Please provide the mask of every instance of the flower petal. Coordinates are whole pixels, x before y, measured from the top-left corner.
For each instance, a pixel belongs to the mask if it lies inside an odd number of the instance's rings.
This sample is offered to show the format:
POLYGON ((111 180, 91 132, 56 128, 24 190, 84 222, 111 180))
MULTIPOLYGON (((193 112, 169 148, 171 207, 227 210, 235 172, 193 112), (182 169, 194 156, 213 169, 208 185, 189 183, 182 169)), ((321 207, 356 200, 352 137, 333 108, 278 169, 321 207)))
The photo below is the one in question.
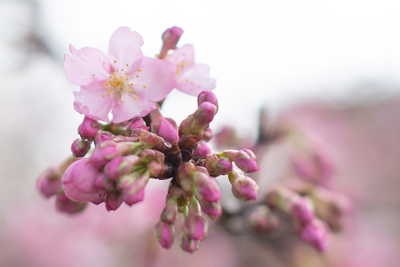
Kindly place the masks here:
POLYGON ((174 74, 175 68, 173 64, 168 61, 164 61, 154 58, 145 57, 141 66, 141 72, 138 72, 139 78, 134 82, 138 83, 133 85, 133 89, 137 91, 146 96, 146 98, 155 102, 159 101, 165 98, 168 93, 174 88, 176 84, 176 80, 174 74))
POLYGON ((63 175, 62 179, 62 183, 63 189, 65 193, 68 198, 74 201, 89 201, 98 202, 100 199, 99 193, 101 192, 101 188, 100 188, 95 185, 95 181, 98 175, 99 175, 99 171, 95 167, 85 161, 87 160, 83 158, 77 160, 68 167, 63 175))
POLYGON ((67 78, 73 83, 77 85, 87 85, 92 84, 99 81, 107 79, 108 74, 110 73, 111 67, 109 60, 106 54, 99 50, 94 48, 89 47, 85 47, 78 50, 71 45, 70 46, 70 50, 72 54, 66 54, 64 61, 64 69, 66 73, 67 78))
POLYGON ((75 99, 74 106, 75 110, 80 113, 92 119, 97 120, 101 120, 106 122, 110 122, 108 115, 111 110, 115 104, 115 100, 112 94, 108 95, 108 88, 98 85, 92 85, 90 86, 81 86, 81 90, 74 92, 75 99))
POLYGON ((154 102, 148 99, 144 95, 138 94, 135 101, 136 95, 128 93, 124 94, 122 99, 123 103, 119 101, 116 102, 115 106, 112 111, 113 117, 113 123, 117 123, 125 121, 137 116, 142 117, 146 116, 150 111, 156 108, 156 106, 154 102))
POLYGON ((181 91, 188 94, 196 96, 202 91, 207 90, 213 90, 215 87, 216 79, 211 78, 209 75, 209 71, 210 67, 204 64, 193 64, 182 73, 177 79, 177 84, 176 88, 181 91))
POLYGON ((187 44, 183 46, 183 47, 175 49, 172 53, 167 56, 166 59, 167 60, 171 62, 175 65, 177 66, 183 63, 188 62, 189 62, 189 64, 194 62, 194 50, 193 45, 189 44, 187 44))
POLYGON ((142 38, 139 33, 132 31, 127 27, 119 27, 113 34, 110 40, 109 53, 110 60, 114 67, 115 71, 120 71, 124 68, 124 72, 128 72, 130 74, 137 71, 141 64, 143 59, 143 54, 141 50, 141 47, 144 43, 142 38))

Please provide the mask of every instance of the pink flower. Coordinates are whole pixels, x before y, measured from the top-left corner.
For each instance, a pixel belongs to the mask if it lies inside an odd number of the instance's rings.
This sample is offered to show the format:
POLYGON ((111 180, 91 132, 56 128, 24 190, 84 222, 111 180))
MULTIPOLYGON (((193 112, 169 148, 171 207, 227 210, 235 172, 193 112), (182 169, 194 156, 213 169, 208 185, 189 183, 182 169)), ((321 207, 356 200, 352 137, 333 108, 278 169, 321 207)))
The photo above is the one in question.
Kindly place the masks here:
POLYGON ((149 111, 156 108, 155 102, 162 100, 175 87, 174 66, 170 62, 152 58, 144 57, 141 50, 143 39, 137 32, 132 32, 128 27, 121 27, 115 31, 111 37, 108 56, 95 48, 87 47, 77 50, 71 44, 70 49, 72 55, 66 53, 64 65, 67 77, 71 82, 80 86, 80 92, 74 92, 75 98, 74 106, 76 111, 94 120, 110 121, 108 116, 111 110, 113 117, 113 122, 117 123, 128 120, 136 116, 141 117, 147 115, 149 111))
POLYGON ((210 66, 203 64, 198 64, 194 62, 194 50, 192 45, 188 44, 180 48, 175 49, 174 52, 166 57, 166 60, 171 62, 175 65, 176 69, 175 75, 177 84, 176 87, 179 90, 185 93, 196 96, 203 90, 213 90, 215 87, 216 80, 209 76, 209 72, 210 66))
POLYGON ((77 202, 89 201, 93 203, 98 204, 102 202, 103 200, 100 195, 102 189, 95 185, 96 177, 100 174, 98 170, 92 164, 88 163, 86 158, 81 158, 83 159, 79 159, 70 165, 66 170, 62 178, 62 186, 66 196, 70 199, 77 202))

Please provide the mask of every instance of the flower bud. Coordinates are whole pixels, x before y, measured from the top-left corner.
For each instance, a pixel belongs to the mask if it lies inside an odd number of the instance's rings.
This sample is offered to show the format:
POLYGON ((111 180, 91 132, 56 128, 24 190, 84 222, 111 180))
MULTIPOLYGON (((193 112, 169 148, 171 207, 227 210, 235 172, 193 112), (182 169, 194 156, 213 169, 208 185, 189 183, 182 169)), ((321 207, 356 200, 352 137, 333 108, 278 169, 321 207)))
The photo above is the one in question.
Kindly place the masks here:
POLYGON ((194 160, 204 158, 212 152, 205 141, 200 141, 197 146, 195 150, 193 152, 193 158, 194 160))
POLYGON ((176 179, 177 183, 181 186, 183 190, 189 194, 193 193, 192 192, 190 178, 192 174, 192 173, 196 171, 194 164, 191 162, 185 162, 180 166, 179 166, 177 170, 176 179))
POLYGON ((73 143, 71 147, 72 153, 77 157, 84 157, 90 149, 91 145, 91 141, 86 140, 76 139, 73 143))
POLYGON ((268 207, 264 206, 259 206, 252 209, 248 212, 246 214, 246 222, 250 229, 255 232, 259 232, 270 233, 277 229, 279 225, 279 220, 277 216, 272 213, 268 207))
POLYGON ((196 240, 189 238, 186 234, 182 233, 180 241, 180 246, 182 249, 183 250, 192 254, 193 253, 197 250, 199 249, 200 241, 201 240, 196 240))
POLYGON ((37 184, 41 192, 44 196, 48 198, 56 194, 57 192, 61 187, 61 180, 62 174, 58 168, 53 168, 46 171, 40 175, 38 179, 37 184))
POLYGON ((209 102, 215 106, 216 108, 215 114, 218 110, 218 100, 216 96, 213 92, 205 90, 205 91, 200 92, 197 98, 197 102, 199 107, 203 102, 209 102))
POLYGON ((151 128, 147 126, 146 125, 145 121, 141 118, 136 118, 138 119, 133 119, 128 125, 126 130, 129 136, 131 134, 134 129, 143 129, 147 131, 151 128))
POLYGON ((194 186, 193 192, 197 199, 200 200, 208 202, 216 202, 220 199, 222 194, 221 193, 219 186, 215 179, 209 177, 206 173, 196 172, 191 176, 191 180, 194 186))
POLYGON ((318 219, 314 219, 313 221, 303 226, 300 231, 299 234, 300 239, 312 246, 320 252, 326 251, 327 245, 328 228, 327 226, 324 222, 318 219))
POLYGON ((205 166, 209 172, 211 176, 218 177, 216 176, 229 174, 233 170, 233 166, 232 161, 227 158, 223 157, 219 157, 215 154, 210 154, 206 157, 205 162, 205 166))
POLYGON ((115 188, 115 181, 114 181, 108 177, 105 173, 100 173, 97 177, 95 181, 95 186, 96 186, 103 189, 107 191, 113 191, 115 188))
POLYGON ((127 173, 131 170, 133 166, 138 165, 140 161, 139 157, 135 155, 129 155, 125 156, 118 156, 109 161, 106 165, 104 169, 104 171, 110 179, 117 179, 122 175, 126 174, 127 173))
POLYGON ((130 206, 134 204, 143 200, 144 198, 144 189, 147 184, 149 180, 149 177, 145 174, 144 174, 137 178, 137 174, 133 173, 134 174, 126 175, 122 176, 119 180, 119 187, 122 189, 123 193, 123 201, 130 206))
POLYGON ((110 191, 112 192, 108 192, 106 198, 105 202, 107 211, 111 211, 116 210, 119 208, 123 201, 122 195, 116 191, 110 191))
POLYGON ((247 149, 242 149, 244 150, 240 150, 239 153, 234 161, 237 166, 238 167, 245 172, 248 173, 254 172, 259 170, 259 167, 257 166, 256 157, 254 153, 251 150, 247 149))
POLYGON ((170 224, 174 224, 178 216, 178 210, 177 201, 177 197, 173 197, 169 199, 168 199, 162 212, 160 218, 160 220, 166 223, 170 224))
POLYGON ((198 213, 191 213, 190 210, 188 215, 185 219, 183 223, 182 228, 186 235, 190 238, 196 240, 202 240, 207 236, 208 230, 208 222, 206 218, 202 215, 198 213))
POLYGON ((222 207, 220 203, 218 202, 210 202, 200 201, 201 207, 203 212, 209 216, 213 220, 219 217, 222 213, 222 207))
POLYGON ((115 136, 111 133, 107 131, 99 131, 94 138, 94 142, 96 146, 97 146, 104 142, 108 140, 112 140, 114 137, 115 136))
POLYGON ((103 202, 99 194, 103 190, 94 184, 100 172, 91 164, 86 161, 87 160, 83 158, 77 160, 70 165, 66 170, 63 175, 62 180, 62 186, 66 196, 70 199, 78 202, 89 201, 94 203, 103 202))
POLYGON ((176 45, 184 31, 180 28, 175 26, 174 27, 167 29, 162 35, 163 44, 162 49, 159 56, 159 59, 164 59, 167 55, 168 51, 171 49, 175 49, 176 45))
POLYGON ((289 209, 288 213, 299 220, 301 223, 306 224, 311 222, 314 218, 314 206, 312 202, 308 198, 302 197, 298 195, 295 195, 289 199, 289 209))
POLYGON ((159 136, 163 138, 167 141, 171 143, 178 142, 179 138, 177 128, 175 123, 173 120, 161 117, 160 119, 154 122, 152 122, 151 126, 153 131, 159 136))
POLYGON ((191 127, 191 131, 194 133, 199 133, 208 128, 210 122, 213 120, 217 110, 216 106, 209 102, 205 102, 201 103, 196 111, 193 115, 194 119, 192 124, 191 127))
POLYGON ((62 192, 56 196, 56 202, 55 202, 57 210, 71 214, 73 214, 81 212, 86 208, 87 204, 87 202, 76 202, 71 200, 62 192))
POLYGON ((159 221, 156 225, 154 231, 155 236, 158 241, 163 248, 168 249, 172 246, 174 238, 174 235, 175 229, 173 225, 165 223, 161 221, 159 221))
POLYGON ((228 176, 230 181, 232 185, 232 191, 235 197, 242 200, 247 201, 251 200, 255 201, 257 198, 259 188, 255 181, 249 177, 243 175, 243 174, 233 171, 228 176))
POLYGON ((101 130, 102 127, 100 123, 95 120, 89 118, 85 116, 83 122, 79 125, 78 130, 78 132, 83 140, 86 139, 90 141, 92 141, 97 133, 101 130))

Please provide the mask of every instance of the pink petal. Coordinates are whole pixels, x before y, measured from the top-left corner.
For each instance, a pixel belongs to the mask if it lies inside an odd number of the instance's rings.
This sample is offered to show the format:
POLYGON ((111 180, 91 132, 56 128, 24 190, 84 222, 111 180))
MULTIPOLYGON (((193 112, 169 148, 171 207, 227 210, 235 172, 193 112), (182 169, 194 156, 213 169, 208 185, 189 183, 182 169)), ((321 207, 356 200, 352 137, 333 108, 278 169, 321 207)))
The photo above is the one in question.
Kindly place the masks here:
POLYGON ((144 43, 142 38, 139 33, 132 31, 127 27, 119 27, 113 34, 110 40, 109 53, 110 61, 113 65, 115 70, 119 71, 124 68, 124 72, 132 73, 137 71, 141 64, 143 59, 143 55, 141 49, 141 47, 144 43), (128 66, 125 65, 128 64, 128 66))
POLYGON ((110 111, 115 104, 115 101, 113 95, 107 95, 108 88, 104 87, 100 85, 92 85, 86 87, 82 86, 80 91, 74 93, 75 98, 74 107, 76 111, 92 119, 97 120, 101 120, 106 122, 110 122, 108 115, 110 111))
POLYGON ((137 95, 137 100, 135 100, 136 95, 128 93, 124 93, 123 98, 122 97, 123 103, 117 100, 115 106, 112 111, 113 117, 113 123, 117 123, 125 121, 137 116, 142 117, 146 116, 150 111, 156 108, 156 106, 154 102, 148 99, 143 95, 137 95))
POLYGON ((171 62, 176 66, 186 62, 193 63, 194 61, 194 49, 192 45, 188 44, 187 44, 183 46, 183 47, 175 49, 174 52, 167 56, 166 59, 167 60, 171 62))
POLYGON ((62 178, 62 183, 63 189, 65 193, 68 198, 74 201, 91 201, 98 202, 100 198, 99 194, 102 189, 95 186, 95 181, 98 175, 99 175, 99 171, 95 167, 85 161, 87 160, 83 158, 76 161, 69 166, 65 172, 62 178))
POLYGON ((144 95, 150 100, 156 102, 161 100, 165 98, 168 93, 175 87, 176 83, 174 74, 175 68, 173 64, 169 61, 165 61, 153 58, 145 57, 141 66, 141 72, 137 74, 139 74, 139 78, 136 80, 139 85, 134 85, 133 88, 136 91, 140 92, 144 95), (145 90, 143 86, 146 86, 145 90))
POLYGON ((210 67, 204 64, 193 64, 186 69, 177 77, 177 84, 176 88, 181 91, 188 94, 196 96, 202 91, 207 90, 213 90, 215 87, 216 79, 211 78, 209 75, 209 71, 210 67))
POLYGON ((89 47, 85 47, 79 50, 75 49, 71 44, 70 48, 71 54, 66 54, 64 61, 64 67, 66 74, 67 78, 73 83, 79 85, 88 85, 100 81, 107 79, 109 72, 110 74, 111 66, 108 57, 101 51, 97 49, 89 47))

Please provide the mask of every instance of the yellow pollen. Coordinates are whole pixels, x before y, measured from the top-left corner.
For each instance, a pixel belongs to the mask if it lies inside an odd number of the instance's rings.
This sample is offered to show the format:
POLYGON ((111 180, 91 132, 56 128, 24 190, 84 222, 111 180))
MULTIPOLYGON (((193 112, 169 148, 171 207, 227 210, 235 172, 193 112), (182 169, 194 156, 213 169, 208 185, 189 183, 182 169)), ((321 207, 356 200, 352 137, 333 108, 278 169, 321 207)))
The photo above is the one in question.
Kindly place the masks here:
POLYGON ((114 61, 115 64, 117 61, 114 61))
POLYGON ((131 86, 133 86, 133 83, 131 83, 131 86))
POLYGON ((122 99, 120 102, 123 103, 122 99))
POLYGON ((139 76, 140 75, 136 75, 137 79, 139 76))
POLYGON ((107 86, 110 84, 106 83, 106 87, 107 86))
POLYGON ((138 98, 139 97, 135 96, 134 100, 137 100, 138 98))
POLYGON ((188 79, 185 79, 186 82, 188 82, 188 79))
POLYGON ((115 73, 114 72, 111 74, 115 76, 115 73))
POLYGON ((92 75, 95 76, 95 74, 92 75))
POLYGON ((125 65, 128 66, 128 64, 125 65))
POLYGON ((146 85, 143 85, 143 88, 146 89, 146 85))
POLYGON ((112 78, 112 76, 109 77, 112 78))
POLYGON ((126 78, 126 81, 128 81, 128 78, 126 78))
POLYGON ((125 91, 125 89, 122 89, 122 91, 125 91))
POLYGON ((101 95, 104 97, 105 97, 105 95, 101 95))
POLYGON ((138 72, 141 72, 142 69, 140 68, 139 67, 138 72))
POLYGON ((124 71, 124 69, 121 69, 121 71, 124 71))
POLYGON ((124 73, 127 75, 128 75, 128 73, 124 73))
POLYGON ((129 89, 129 92, 132 92, 132 89, 129 89))
POLYGON ((102 63, 105 64, 105 62, 102 63))
POLYGON ((106 93, 109 95, 110 95, 110 92, 106 93))

